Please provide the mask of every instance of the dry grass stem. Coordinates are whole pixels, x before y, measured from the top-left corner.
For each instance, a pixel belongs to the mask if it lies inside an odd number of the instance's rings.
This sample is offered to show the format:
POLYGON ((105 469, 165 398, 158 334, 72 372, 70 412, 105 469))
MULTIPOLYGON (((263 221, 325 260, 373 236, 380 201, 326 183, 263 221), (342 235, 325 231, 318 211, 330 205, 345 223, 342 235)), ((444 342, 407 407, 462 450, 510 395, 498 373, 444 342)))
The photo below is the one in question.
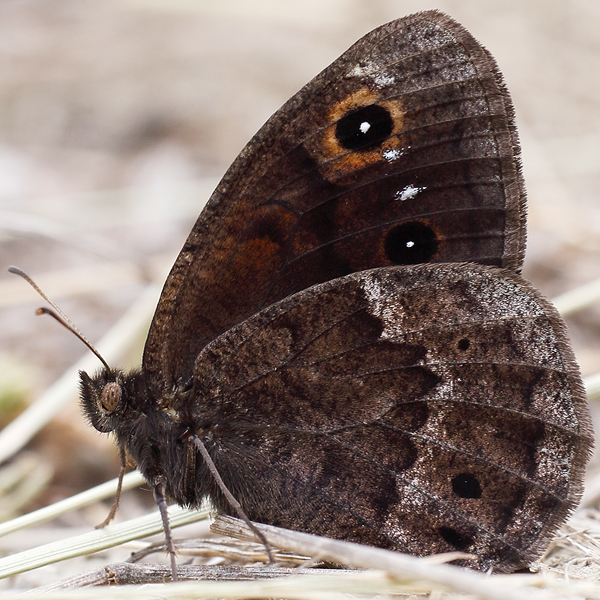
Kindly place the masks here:
MULTIPOLYGON (((84 534, 44 545, 0 559, 0 579, 47 565, 113 547, 126 542, 156 534, 162 532, 162 523, 158 512, 147 515, 121 523, 94 530, 84 534)), ((208 505, 195 511, 185 509, 172 505, 169 509, 169 518, 172 529, 207 518, 209 514, 208 505)))

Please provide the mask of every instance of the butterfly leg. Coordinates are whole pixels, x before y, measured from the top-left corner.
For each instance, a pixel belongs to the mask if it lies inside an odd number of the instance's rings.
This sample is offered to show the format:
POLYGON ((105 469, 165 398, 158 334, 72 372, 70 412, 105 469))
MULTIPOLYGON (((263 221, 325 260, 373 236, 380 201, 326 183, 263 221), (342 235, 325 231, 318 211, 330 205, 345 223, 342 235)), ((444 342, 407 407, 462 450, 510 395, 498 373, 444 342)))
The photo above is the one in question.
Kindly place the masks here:
POLYGON ((230 505, 238 515, 246 524, 254 534, 257 539, 264 545, 270 563, 273 565, 274 561, 270 546, 265 537, 250 520, 244 511, 240 504, 226 486, 221 477, 204 444, 197 435, 192 434, 188 439, 194 444, 202 456, 215 481, 225 496, 230 505))
POLYGON ((119 444, 120 466, 117 488, 113 502, 113 504, 107 517, 103 522, 96 526, 96 529, 104 528, 110 523, 115 516, 119 506, 122 490, 123 478, 126 471, 126 460, 125 449, 123 445, 119 444))
POLYGON ((155 500, 159 509, 164 531, 167 550, 170 556, 171 569, 172 573, 172 581, 174 582, 178 581, 177 572, 176 553, 171 530, 168 518, 167 504, 164 492, 164 488, 162 484, 157 484, 153 489, 155 500))

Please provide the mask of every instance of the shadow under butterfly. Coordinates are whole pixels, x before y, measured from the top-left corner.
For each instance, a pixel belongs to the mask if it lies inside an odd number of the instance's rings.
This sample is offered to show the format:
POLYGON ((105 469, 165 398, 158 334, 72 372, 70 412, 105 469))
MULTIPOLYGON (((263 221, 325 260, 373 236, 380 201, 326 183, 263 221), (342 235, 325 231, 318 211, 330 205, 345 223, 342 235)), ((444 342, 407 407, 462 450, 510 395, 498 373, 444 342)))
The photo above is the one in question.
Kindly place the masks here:
POLYGON ((562 319, 546 299, 518 275, 525 249, 525 195, 511 101, 493 58, 463 27, 441 12, 428 11, 400 19, 370 32, 294 96, 265 124, 229 169, 190 234, 166 282, 149 333, 141 369, 128 373, 106 368, 93 377, 81 372, 82 404, 90 422, 101 432, 114 432, 123 458, 129 452, 153 489, 166 524, 165 498, 196 507, 207 495, 224 514, 235 512, 207 463, 211 459, 223 482, 250 520, 421 555, 458 550, 476 555, 458 564, 507 572, 523 567, 540 556, 552 536, 578 502, 592 442, 591 422, 582 384, 562 319))

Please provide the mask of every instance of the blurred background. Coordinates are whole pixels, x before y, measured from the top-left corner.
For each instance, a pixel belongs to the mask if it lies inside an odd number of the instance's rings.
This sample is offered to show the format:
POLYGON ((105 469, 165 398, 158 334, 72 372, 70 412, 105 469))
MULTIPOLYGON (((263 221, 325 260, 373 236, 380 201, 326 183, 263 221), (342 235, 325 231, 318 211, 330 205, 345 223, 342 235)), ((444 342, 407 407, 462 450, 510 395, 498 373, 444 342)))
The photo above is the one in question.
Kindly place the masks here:
MULTIPOLYGON (((382 23, 422 9, 439 8, 463 23, 496 57, 513 98, 523 149, 524 172, 529 194, 529 240, 524 275, 550 297, 600 277, 600 3, 593 0, 313 0, 1 0, 0 5, 0 425, 4 425, 57 380, 85 352, 80 342, 50 319, 33 316, 41 301, 23 281, 6 273, 7 266, 17 264, 33 277, 94 343, 134 304, 150 280, 162 281, 206 199, 227 167, 259 127, 278 107, 361 36, 382 23)), ((0 488, 0 520, 53 501, 117 475, 118 462, 111 440, 89 429, 77 407, 77 383, 73 380, 72 397, 57 417, 26 446, 24 476, 0 488)), ((600 371, 600 304, 569 318, 570 332, 584 376, 600 371)), ((88 526, 104 519, 104 515, 70 516, 69 524, 88 526)), ((138 364, 144 336, 124 362, 138 364)))

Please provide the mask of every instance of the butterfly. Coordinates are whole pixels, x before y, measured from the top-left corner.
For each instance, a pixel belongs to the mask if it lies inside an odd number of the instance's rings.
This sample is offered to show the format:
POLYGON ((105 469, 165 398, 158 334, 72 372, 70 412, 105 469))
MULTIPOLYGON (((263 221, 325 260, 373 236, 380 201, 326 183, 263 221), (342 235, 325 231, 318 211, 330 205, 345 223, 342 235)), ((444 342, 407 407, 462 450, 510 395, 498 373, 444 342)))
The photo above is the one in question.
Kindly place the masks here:
POLYGON ((427 11, 394 21, 370 32, 297 93, 272 116, 230 167, 194 226, 167 279, 149 331, 141 368, 128 373, 107 366, 94 376, 81 372, 82 409, 100 432, 114 432, 123 462, 128 452, 153 489, 163 515, 167 497, 192 508, 208 496, 219 511, 233 514, 231 495, 251 520, 420 555, 459 550, 475 555, 458 563, 483 570, 512 571, 538 559, 555 531, 577 504, 592 443, 590 417, 579 372, 560 315, 520 274, 526 238, 526 203, 512 103, 493 57, 459 24, 439 11, 427 11))

